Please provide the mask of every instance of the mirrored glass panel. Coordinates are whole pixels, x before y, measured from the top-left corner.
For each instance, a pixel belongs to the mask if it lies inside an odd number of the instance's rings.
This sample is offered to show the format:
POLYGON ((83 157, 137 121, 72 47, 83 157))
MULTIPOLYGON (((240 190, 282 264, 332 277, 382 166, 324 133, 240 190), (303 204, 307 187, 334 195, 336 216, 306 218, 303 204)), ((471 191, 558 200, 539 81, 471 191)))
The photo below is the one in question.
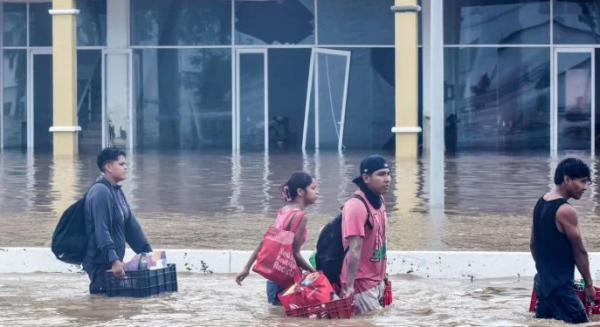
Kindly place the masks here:
POLYGON ((182 45, 231 45, 231 1, 197 0, 131 0, 131 45, 159 45, 163 46, 182 45))
POLYGON ((246 45, 285 44, 314 44, 315 40, 314 33, 315 18, 314 11, 314 0, 258 1, 237 0, 235 3, 235 27, 236 43, 246 45))
POLYGON ((1 77, 3 81, 3 98, 2 112, 3 118, 2 123, 4 148, 11 149, 25 149, 27 146, 27 50, 3 50, 3 64, 1 77))
POLYGON ((454 146, 456 151, 473 150, 490 150, 495 151, 512 150, 533 150, 548 151, 550 144, 550 50, 546 48, 447 48, 445 52, 445 92, 446 138, 456 138, 454 146))
POLYGON ((600 43, 600 2, 593 0, 554 0, 553 11, 554 15, 553 24, 553 32, 554 42, 558 44, 596 44, 600 43))
POLYGON ((389 9, 395 2, 391 0, 318 0, 317 8, 318 12, 318 43, 322 45, 350 45, 354 44, 369 45, 394 45, 394 13, 389 9))
POLYGON ((27 11, 25 3, 0 3, 2 7, 2 17, 1 19, 3 35, 3 45, 9 47, 26 46, 27 40, 26 41, 27 33, 27 11))
POLYGON ((231 49, 144 49, 134 51, 135 65, 135 86, 137 102, 135 106, 136 145, 139 150, 159 149, 164 150, 193 149, 226 149, 230 151, 232 147, 232 76, 231 49))
POLYGON ((550 44, 550 0, 453 0, 444 2, 444 39, 446 44, 550 44))

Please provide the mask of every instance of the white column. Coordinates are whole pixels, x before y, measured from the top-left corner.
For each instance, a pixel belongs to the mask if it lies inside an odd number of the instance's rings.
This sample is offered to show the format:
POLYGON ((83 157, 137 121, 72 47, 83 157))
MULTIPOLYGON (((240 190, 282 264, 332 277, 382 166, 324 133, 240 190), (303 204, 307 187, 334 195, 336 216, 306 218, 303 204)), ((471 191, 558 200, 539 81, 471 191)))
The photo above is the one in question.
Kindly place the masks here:
POLYGON ((106 142, 110 141, 109 124, 110 119, 114 133, 113 145, 123 148, 128 148, 131 139, 134 135, 130 124, 132 118, 130 115, 132 104, 131 98, 132 96, 130 70, 130 57, 128 52, 129 44, 129 1, 125 0, 107 0, 107 46, 105 55, 103 59, 105 61, 104 80, 104 92, 105 116, 104 137, 106 142), (126 134, 126 138, 121 138, 120 130, 124 130, 126 134))
POLYGON ((420 26, 422 33, 422 57, 420 63, 422 67, 422 77, 420 86, 423 92, 421 109, 423 118, 422 122, 423 136, 423 155, 429 155, 430 147, 430 111, 429 113, 431 91, 427 83, 430 83, 430 54, 428 50, 430 47, 430 33, 431 29, 429 9, 433 0, 422 0, 421 6, 422 6, 420 26))
POLYGON ((429 201, 431 207, 444 207, 444 126, 445 122, 444 103, 444 66, 443 31, 443 0, 423 0, 422 14, 423 26, 423 97, 424 123, 426 127, 430 161, 429 174, 429 201))
MULTIPOLYGON (((3 122, 4 116, 4 103, 3 99, 4 93, 3 81, 4 71, 3 73, 4 67, 3 60, 4 56, 3 43, 3 25, 5 24, 0 23, 0 109, 1 107, 0 114, 0 150, 4 150, 4 120, 3 122)), ((3 5, 0 1, 0 22, 3 15, 3 5)))
MULTIPOLYGON (((133 103, 133 96, 131 71, 130 44, 130 0, 107 0, 107 46, 103 58, 104 62, 103 81, 104 88, 103 93, 104 109, 103 136, 105 141, 109 141, 109 130, 108 119, 112 120, 116 135, 114 145, 122 148, 129 147, 129 141, 134 139, 135 127, 130 123, 135 121, 135 113, 133 103), (120 133, 120 128, 126 129, 127 139, 117 139, 120 133)), ((131 155, 127 158, 129 169, 129 176, 128 181, 125 185, 124 190, 128 199, 135 209, 135 191, 137 187, 135 180, 135 156, 131 155)))

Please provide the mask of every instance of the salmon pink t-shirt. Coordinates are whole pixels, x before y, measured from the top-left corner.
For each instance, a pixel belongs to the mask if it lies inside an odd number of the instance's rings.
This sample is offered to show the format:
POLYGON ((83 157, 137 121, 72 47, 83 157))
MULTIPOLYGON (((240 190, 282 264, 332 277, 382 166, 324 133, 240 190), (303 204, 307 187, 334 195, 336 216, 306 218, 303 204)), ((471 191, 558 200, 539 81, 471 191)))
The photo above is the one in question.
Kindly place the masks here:
MULTIPOLYGON (((344 248, 348 248, 349 244, 348 239, 351 236, 359 236, 363 239, 362 250, 358 270, 355 277, 354 286, 355 293, 360 293, 371 289, 379 285, 385 277, 387 265, 387 257, 386 250, 387 244, 386 233, 387 215, 384 203, 378 210, 373 207, 366 198, 363 192, 357 191, 356 193, 364 198, 372 215, 368 218, 374 229, 365 228, 365 224, 367 217, 367 211, 365 205, 358 199, 353 198, 347 201, 342 212, 342 228, 343 244, 344 248)), ((347 277, 347 268, 348 254, 344 260, 340 277, 342 285, 345 289, 347 277)))
MULTIPOLYGON (((297 219, 302 217, 305 213, 301 210, 297 208, 289 210, 284 210, 284 208, 280 208, 277 213, 277 217, 274 226, 279 229, 285 230, 289 230, 295 233, 295 231, 290 229, 297 223, 297 219), (294 216, 298 217, 292 222, 294 216)), ((304 244, 308 237, 308 230, 306 227, 301 239, 301 243, 304 244)))

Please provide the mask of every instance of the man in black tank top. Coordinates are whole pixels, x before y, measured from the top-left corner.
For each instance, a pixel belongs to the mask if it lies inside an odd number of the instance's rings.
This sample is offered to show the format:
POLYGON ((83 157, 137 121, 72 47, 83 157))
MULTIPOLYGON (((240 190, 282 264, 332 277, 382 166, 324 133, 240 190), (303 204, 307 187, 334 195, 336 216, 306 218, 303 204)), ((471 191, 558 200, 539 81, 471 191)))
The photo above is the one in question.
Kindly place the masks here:
POLYGON ((576 265, 585 282, 585 293, 587 302, 595 301, 595 292, 589 266, 588 254, 583 244, 578 224, 578 219, 576 211, 567 201, 572 198, 580 199, 590 182, 590 168, 579 159, 569 158, 562 161, 557 167, 554 179, 555 189, 538 200, 533 213, 533 223, 530 244, 531 253, 535 262, 537 273, 534 281, 534 285, 538 298, 536 305, 536 317, 562 320, 568 323, 580 323, 587 322, 588 318, 583 305, 575 293, 574 284, 574 269, 576 265))

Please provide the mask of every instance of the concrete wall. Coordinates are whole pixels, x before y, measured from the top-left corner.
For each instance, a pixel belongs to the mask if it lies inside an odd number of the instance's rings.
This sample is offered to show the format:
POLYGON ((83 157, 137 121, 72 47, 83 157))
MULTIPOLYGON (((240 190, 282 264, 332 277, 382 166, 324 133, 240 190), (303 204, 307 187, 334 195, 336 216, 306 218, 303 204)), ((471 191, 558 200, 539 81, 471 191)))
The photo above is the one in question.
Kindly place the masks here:
MULTIPOLYGON (((532 277, 535 273, 535 268, 529 252, 460 252, 392 251, 388 254, 388 274, 404 274, 408 273, 427 278, 470 279, 480 278, 532 277)), ((168 262, 177 264, 178 271, 198 273, 237 273, 242 269, 250 255, 251 251, 211 250, 167 250, 168 262)), ((79 267, 62 263, 56 259, 49 248, 0 248, 0 273, 30 273, 37 272, 60 273, 75 273, 80 271, 79 267)), ((590 259, 592 272, 594 279, 600 279, 600 253, 592 253, 590 259)), ((125 262, 135 254, 128 249, 125 262)), ((311 252, 303 252, 304 256, 308 258, 311 252)), ((577 272, 575 278, 580 278, 577 272)))

